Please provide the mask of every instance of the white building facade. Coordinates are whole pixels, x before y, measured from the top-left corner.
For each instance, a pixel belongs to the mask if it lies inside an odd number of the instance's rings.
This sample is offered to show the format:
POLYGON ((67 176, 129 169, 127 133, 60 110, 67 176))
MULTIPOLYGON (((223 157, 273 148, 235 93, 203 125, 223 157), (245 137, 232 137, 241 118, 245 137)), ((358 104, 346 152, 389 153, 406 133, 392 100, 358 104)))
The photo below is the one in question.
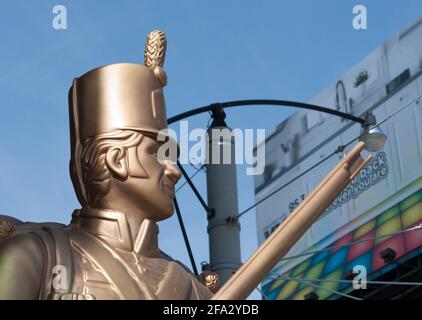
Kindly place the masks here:
MULTIPOLYGON (((381 274, 391 269, 391 264, 386 263, 380 256, 387 248, 395 251, 395 259, 404 259, 418 251, 422 245, 422 233, 408 232, 395 236, 394 234, 422 222, 422 98, 422 17, 374 51, 332 83, 329 87, 309 102, 362 117, 369 111, 374 114, 379 122, 395 112, 399 112, 380 125, 387 137, 385 149, 375 154, 371 162, 336 200, 333 204, 290 251, 287 257, 300 256, 295 258, 282 260, 273 271, 283 278, 268 277, 263 283, 264 294, 270 299, 302 299, 313 292, 320 299, 332 298, 336 291, 346 292, 353 290, 342 282, 353 269, 353 265, 364 265, 369 275, 381 274), (321 281, 317 287, 293 279, 330 279, 325 284, 321 281), (310 251, 319 253, 305 254, 310 251)), ((303 173, 340 147, 360 135, 360 124, 331 115, 300 109, 282 123, 266 138, 266 167, 263 175, 255 177, 255 193, 257 202, 279 188, 284 188, 257 206, 256 213, 259 245, 263 242, 271 233, 318 184, 340 159, 342 154, 337 154, 307 173, 303 173)), ((356 143, 352 143, 346 151, 356 143)))

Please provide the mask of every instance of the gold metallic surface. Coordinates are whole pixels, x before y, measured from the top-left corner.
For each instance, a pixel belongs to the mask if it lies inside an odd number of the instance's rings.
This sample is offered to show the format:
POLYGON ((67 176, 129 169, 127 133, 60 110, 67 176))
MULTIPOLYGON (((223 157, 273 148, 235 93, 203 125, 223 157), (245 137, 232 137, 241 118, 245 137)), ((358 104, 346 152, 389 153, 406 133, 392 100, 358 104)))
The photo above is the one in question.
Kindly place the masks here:
POLYGON ((15 231, 13 224, 5 220, 0 220, 0 241, 2 241, 10 239, 14 235, 15 231))
POLYGON ((0 216, 0 299, 44 299, 67 300, 135 299, 210 299, 216 291, 214 299, 245 299, 278 261, 322 213, 362 167, 367 163, 359 154, 365 144, 359 143, 328 176, 267 240, 221 289, 218 277, 207 271, 198 279, 183 265, 160 250, 158 244, 158 221, 172 217, 175 185, 180 178, 180 172, 172 162, 158 160, 157 153, 162 142, 157 141, 158 132, 168 127, 163 89, 168 80, 163 67, 166 44, 165 34, 154 30, 146 40, 145 65, 126 63, 107 65, 90 71, 75 79, 69 92, 70 136, 71 147, 70 174, 81 208, 74 210, 70 224, 20 222, 10 217, 0 216))
POLYGON ((147 66, 127 63, 112 64, 92 70, 75 79, 69 93, 71 153, 70 170, 72 181, 82 208, 74 211, 70 225, 47 223, 12 223, 13 219, 9 217, 1 218, 0 235, 2 239, 0 246, 0 299, 44 299, 67 300, 132 299, 209 299, 213 294, 186 267, 160 250, 158 246, 158 230, 157 221, 172 217, 175 186, 181 175, 177 168, 171 161, 158 161, 157 152, 162 142, 158 144, 157 135, 160 130, 167 128, 166 111, 163 88, 167 81, 163 66, 166 41, 163 32, 154 31, 147 39, 146 58, 147 66))
POLYGON ((206 270, 202 272, 199 277, 202 284, 203 284, 207 287, 214 293, 215 293, 221 288, 221 284, 218 276, 217 273, 214 272, 209 270, 206 270))
POLYGON ((166 36, 164 32, 157 30, 153 30, 148 34, 145 45, 144 58, 144 62, 145 66, 150 67, 148 68, 154 69, 156 66, 163 67, 164 63, 167 43, 166 36))
POLYGON ((153 70, 156 77, 160 82, 163 86, 166 86, 167 82, 167 76, 164 70, 159 66, 155 66, 153 70))

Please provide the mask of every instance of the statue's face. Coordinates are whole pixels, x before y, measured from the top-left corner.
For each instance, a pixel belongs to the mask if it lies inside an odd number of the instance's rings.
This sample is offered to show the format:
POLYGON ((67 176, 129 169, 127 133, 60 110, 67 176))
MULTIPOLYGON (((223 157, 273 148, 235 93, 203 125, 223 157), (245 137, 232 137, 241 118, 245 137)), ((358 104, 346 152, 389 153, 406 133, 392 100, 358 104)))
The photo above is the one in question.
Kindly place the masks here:
POLYGON ((124 192, 130 192, 132 199, 146 215, 146 218, 154 220, 161 220, 169 218, 173 213, 173 201, 175 194, 175 186, 181 175, 179 170, 172 162, 168 161, 161 163, 157 157, 158 148, 161 146, 155 139, 144 135, 143 141, 128 154, 129 160, 129 179, 125 181, 127 188, 124 192), (146 173, 147 177, 137 177, 133 174, 135 166, 140 164, 146 173), (139 159, 137 165, 135 162, 139 159))

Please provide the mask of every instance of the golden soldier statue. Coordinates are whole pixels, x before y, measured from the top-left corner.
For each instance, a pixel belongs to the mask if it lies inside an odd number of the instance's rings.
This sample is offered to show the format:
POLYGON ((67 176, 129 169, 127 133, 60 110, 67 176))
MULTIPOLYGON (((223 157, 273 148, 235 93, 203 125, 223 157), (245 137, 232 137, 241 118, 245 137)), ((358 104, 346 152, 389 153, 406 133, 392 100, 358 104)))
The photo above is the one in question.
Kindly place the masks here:
POLYGON ((166 43, 164 33, 154 30, 147 38, 145 53, 145 65, 123 63, 110 65, 95 69, 74 80, 69 93, 71 148, 70 172, 75 191, 83 209, 74 211, 70 225, 50 223, 25 223, 10 217, 0 216, 0 299, 245 299, 266 275, 300 238, 372 157, 362 158, 360 153, 365 147, 365 142, 359 142, 256 251, 220 289, 216 275, 209 271, 198 279, 183 265, 159 250, 157 242, 158 229, 156 222, 170 217, 173 213, 173 201, 175 186, 180 177, 178 169, 169 161, 162 161, 156 156, 161 145, 157 138, 159 131, 167 127, 166 113, 163 90, 167 80, 163 67, 166 43))
POLYGON ((70 172, 75 191, 83 209, 73 211, 71 223, 67 226, 53 223, 23 223, 10 217, 0 216, 0 299, 209 299, 213 294, 187 268, 161 251, 157 243, 158 228, 156 222, 170 217, 173 213, 173 201, 176 184, 180 177, 178 169, 169 161, 163 163, 157 159, 157 132, 167 127, 166 112, 163 90, 167 80, 163 67, 166 45, 165 34, 159 31, 153 31, 148 35, 145 51, 145 65, 124 63, 109 65, 92 70, 74 80, 69 95, 71 142, 70 172))

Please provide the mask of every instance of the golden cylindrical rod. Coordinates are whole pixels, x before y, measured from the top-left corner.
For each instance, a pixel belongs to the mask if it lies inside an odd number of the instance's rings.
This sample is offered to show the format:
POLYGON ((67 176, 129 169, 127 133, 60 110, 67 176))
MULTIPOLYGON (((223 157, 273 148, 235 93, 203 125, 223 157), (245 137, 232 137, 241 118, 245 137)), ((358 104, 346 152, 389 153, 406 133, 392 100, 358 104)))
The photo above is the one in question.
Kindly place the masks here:
POLYGON ((291 248, 303 235, 309 228, 323 213, 350 182, 359 171, 372 159, 370 155, 364 160, 360 154, 366 144, 359 142, 325 178, 313 191, 289 216, 242 266, 217 293, 213 296, 212 300, 237 300, 246 299, 249 295, 259 284, 264 278, 288 252, 291 248))

